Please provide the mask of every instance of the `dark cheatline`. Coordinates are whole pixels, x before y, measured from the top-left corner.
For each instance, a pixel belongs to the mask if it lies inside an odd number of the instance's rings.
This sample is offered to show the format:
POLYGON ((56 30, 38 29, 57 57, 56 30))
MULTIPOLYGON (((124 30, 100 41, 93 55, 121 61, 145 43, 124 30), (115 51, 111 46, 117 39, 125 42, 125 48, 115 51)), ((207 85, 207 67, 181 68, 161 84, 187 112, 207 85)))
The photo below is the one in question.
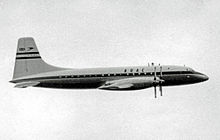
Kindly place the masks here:
POLYGON ((39 52, 25 52, 23 53, 16 53, 16 55, 20 55, 29 54, 39 54, 39 52))
POLYGON ((33 59, 42 58, 39 56, 35 56, 31 57, 16 57, 16 59, 33 59))

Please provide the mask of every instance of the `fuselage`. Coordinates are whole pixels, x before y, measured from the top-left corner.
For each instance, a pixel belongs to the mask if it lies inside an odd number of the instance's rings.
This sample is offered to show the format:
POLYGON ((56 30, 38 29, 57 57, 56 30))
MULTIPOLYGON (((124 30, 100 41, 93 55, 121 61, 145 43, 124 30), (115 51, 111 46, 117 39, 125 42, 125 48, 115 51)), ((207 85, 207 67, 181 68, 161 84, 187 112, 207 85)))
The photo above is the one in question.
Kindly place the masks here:
MULTIPOLYGON (((163 65, 165 66, 145 66, 123 67, 97 68, 79 69, 67 69, 55 71, 46 72, 17 78, 10 81, 14 83, 19 83, 31 81, 36 81, 40 83, 36 87, 60 88, 77 89, 83 89, 98 88, 106 84, 106 82, 127 79, 131 81, 138 81, 136 80, 143 81, 145 78, 149 79, 153 77, 155 71, 156 75, 165 82, 161 82, 162 86, 170 86, 190 84, 196 83, 208 80, 207 76, 201 73, 195 71, 191 68, 182 66, 163 65), (163 69, 160 71, 160 67, 163 69)), ((149 86, 143 82, 138 82, 137 86, 133 86, 133 88, 129 88, 129 90, 143 89, 149 86)), ((135 85, 135 82, 132 83, 135 85)))

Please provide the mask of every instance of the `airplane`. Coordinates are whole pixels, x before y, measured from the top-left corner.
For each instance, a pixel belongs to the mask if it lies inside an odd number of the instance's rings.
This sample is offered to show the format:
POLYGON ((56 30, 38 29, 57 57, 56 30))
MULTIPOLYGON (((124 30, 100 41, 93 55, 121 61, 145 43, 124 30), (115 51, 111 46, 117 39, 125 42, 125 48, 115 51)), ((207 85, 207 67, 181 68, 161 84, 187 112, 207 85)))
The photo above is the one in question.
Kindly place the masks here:
POLYGON ((129 90, 138 90, 147 88, 154 87, 154 97, 157 98, 157 87, 159 87, 160 94, 162 97, 162 86, 172 86, 181 85, 192 84, 205 81, 210 78, 206 75, 196 71, 189 67, 184 66, 168 65, 160 65, 156 66, 152 64, 147 66, 116 67, 102 68, 92 68, 76 69, 56 67, 48 64, 42 59, 35 43, 34 39, 31 37, 23 37, 18 40, 16 57, 14 69, 13 78, 10 82, 15 83, 17 88, 36 87, 56 88, 75 89, 91 89, 114 90, 118 91, 129 90))

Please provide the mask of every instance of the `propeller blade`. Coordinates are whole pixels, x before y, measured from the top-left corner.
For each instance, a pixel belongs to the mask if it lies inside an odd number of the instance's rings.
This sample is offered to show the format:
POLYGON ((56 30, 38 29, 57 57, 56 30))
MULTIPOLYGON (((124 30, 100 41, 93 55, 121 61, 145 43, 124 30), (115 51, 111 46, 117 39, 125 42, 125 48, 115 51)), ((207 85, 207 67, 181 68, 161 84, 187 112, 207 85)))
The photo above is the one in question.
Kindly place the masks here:
POLYGON ((162 97, 162 85, 159 86, 160 94, 162 97))
MULTIPOLYGON (((162 97, 162 81, 160 81, 159 86, 160 94, 162 97)), ((163 80, 161 79, 162 77, 162 66, 160 66, 160 80, 163 80)))
POLYGON ((156 86, 154 86, 155 98, 157 98, 157 95, 156 86))

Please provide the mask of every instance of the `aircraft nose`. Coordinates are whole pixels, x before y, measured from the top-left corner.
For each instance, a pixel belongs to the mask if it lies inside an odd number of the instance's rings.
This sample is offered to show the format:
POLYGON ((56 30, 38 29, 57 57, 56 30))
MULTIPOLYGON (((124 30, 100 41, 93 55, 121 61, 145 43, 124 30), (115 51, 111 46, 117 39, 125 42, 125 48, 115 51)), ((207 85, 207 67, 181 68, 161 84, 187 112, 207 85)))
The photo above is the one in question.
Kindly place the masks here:
POLYGON ((203 74, 201 74, 200 77, 202 81, 207 81, 209 78, 207 75, 203 74))

